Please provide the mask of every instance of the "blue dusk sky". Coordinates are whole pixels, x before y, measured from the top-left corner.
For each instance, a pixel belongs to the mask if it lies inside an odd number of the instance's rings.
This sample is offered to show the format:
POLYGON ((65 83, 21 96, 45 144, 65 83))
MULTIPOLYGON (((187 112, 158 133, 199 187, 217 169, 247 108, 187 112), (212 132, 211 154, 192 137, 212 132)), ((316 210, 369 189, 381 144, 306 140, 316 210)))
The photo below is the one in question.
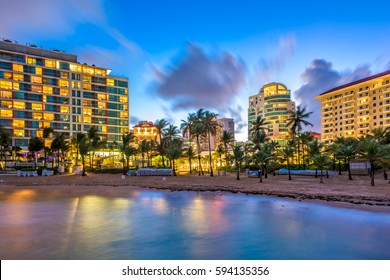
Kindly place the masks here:
POLYGON ((57 0, 0 0, 0 37, 10 39, 23 44, 30 43, 49 49, 57 49, 77 55, 79 62, 91 64, 112 69, 114 74, 129 77, 131 126, 142 120, 155 120, 165 118, 178 126, 188 114, 202 108, 218 113, 220 117, 230 117, 235 119, 238 140, 246 140, 248 97, 257 93, 266 82, 281 82, 291 90, 293 100, 314 112, 311 119, 314 127, 309 129, 319 132, 319 104, 313 97, 333 87, 390 69, 390 1, 342 1, 338 0, 316 1, 183 1, 57 0))

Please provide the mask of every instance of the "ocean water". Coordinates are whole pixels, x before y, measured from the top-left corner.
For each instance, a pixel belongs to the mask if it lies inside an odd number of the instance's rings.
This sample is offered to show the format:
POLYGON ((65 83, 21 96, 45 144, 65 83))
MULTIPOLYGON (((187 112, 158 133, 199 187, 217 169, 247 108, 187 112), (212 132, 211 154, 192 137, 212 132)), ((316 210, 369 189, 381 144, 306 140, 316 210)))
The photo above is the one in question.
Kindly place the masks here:
POLYGON ((318 259, 390 259, 390 214, 339 208, 286 199, 236 194, 216 193, 176 192, 145 190, 131 190, 126 195, 106 197, 95 195, 77 196, 31 190, 17 190, 0 193, 0 259, 102 259, 106 260, 115 259, 257 259, 313 260, 318 259))

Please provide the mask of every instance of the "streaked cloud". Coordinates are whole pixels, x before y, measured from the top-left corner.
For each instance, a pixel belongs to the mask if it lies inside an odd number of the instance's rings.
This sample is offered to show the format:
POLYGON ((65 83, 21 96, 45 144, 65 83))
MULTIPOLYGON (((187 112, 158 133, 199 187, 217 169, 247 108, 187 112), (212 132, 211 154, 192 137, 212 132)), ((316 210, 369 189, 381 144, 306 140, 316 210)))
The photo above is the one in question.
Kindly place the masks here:
POLYGON ((271 59, 260 59, 257 65, 255 65, 255 74, 253 79, 253 83, 257 83, 257 85, 262 85, 269 82, 273 80, 275 76, 281 72, 284 68, 287 61, 293 56, 295 48, 296 43, 295 36, 291 35, 284 35, 279 38, 279 42, 276 48, 277 49, 277 53, 275 57, 271 59))
POLYGON ((218 111, 225 111, 226 109, 234 99, 246 81, 246 66, 244 62, 231 53, 226 51, 217 53, 212 55, 206 53, 206 51, 196 44, 188 43, 184 57, 165 70, 160 69, 156 67, 152 67, 156 79, 155 92, 156 96, 167 101, 171 101, 171 110, 183 110, 204 108, 211 109, 218 111))

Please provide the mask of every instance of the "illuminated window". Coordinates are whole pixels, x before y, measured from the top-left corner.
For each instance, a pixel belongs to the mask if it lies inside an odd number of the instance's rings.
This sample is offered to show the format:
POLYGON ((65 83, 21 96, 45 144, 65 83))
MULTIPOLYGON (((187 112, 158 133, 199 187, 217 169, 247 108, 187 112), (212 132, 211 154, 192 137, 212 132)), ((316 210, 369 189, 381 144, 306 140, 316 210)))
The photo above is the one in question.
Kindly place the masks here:
POLYGON ((76 72, 81 72, 81 65, 77 64, 72 64, 71 62, 70 66, 70 70, 76 72))
POLYGON ((36 63, 36 59, 35 58, 27 57, 27 64, 30 64, 35 65, 36 63))
POLYGON ((105 76, 105 70, 101 69, 95 69, 95 75, 105 76))
POLYGON ((128 117, 128 113, 126 112, 121 111, 120 114, 120 118, 127 118, 128 117))
POLYGON ((0 81, 0 88, 8 89, 12 89, 12 82, 6 81, 0 81))
POLYGON ((53 92, 53 88, 49 86, 43 86, 43 93, 48 94, 52 94, 53 92))
POLYGON ((42 113, 37 113, 33 112, 32 115, 33 119, 40 120, 42 119, 42 113))
POLYGON ((2 110, 4 109, 0 110, 0 117, 8 118, 12 118, 13 116, 13 111, 11 110, 2 110))
POLYGON ((98 108, 102 109, 106 109, 106 103, 104 102, 98 102, 98 108))
POLYGON ((69 113, 69 107, 67 106, 60 106, 60 112, 63 113, 69 113))
POLYGON ((24 80, 24 76, 22 74, 18 74, 14 73, 13 76, 13 80, 19 81, 23 81, 24 80))
POLYGON ((54 114, 48 113, 44 113, 43 115, 43 119, 46 120, 54 120, 54 114))
POLYGON ((50 122, 44 122, 43 125, 43 127, 50 127, 50 122))
POLYGON ((31 91, 35 92, 42 93, 43 89, 43 87, 42 86, 32 85, 31 87, 31 91))
POLYGON ((8 91, 0 90, 0 98, 10 98, 8 99, 12 98, 12 92, 8 91))
POLYGON ((42 77, 38 76, 31 76, 31 82, 34 83, 38 83, 42 84, 42 77))
POLYGON ((127 103, 123 105, 123 110, 128 110, 128 104, 127 103))
POLYGON ((92 67, 87 66, 83 66, 82 69, 83 73, 92 74, 94 74, 94 68, 92 67))
POLYGON ((24 120, 13 120, 13 127, 16 128, 24 128, 25 124, 24 120))
POLYGON ((12 108, 13 106, 13 102, 11 101, 3 101, 5 100, 1 101, 1 107, 4 108, 12 108))
POLYGON ((107 100, 107 95, 103 94, 98 94, 97 96, 98 100, 107 100))
POLYGON ((42 96, 42 101, 45 102, 47 101, 47 96, 45 95, 42 96))
POLYGON ((15 82, 13 84, 13 89, 15 90, 19 90, 20 88, 19 83, 15 82))
POLYGON ((107 79, 107 85, 114 86, 114 80, 112 79, 107 79))
POLYGON ((12 79, 12 75, 13 77, 12 73, 8 72, 4 72, 4 79, 12 79))
POLYGON ((69 82, 66 80, 59 80, 59 86, 64 87, 68 87, 69 86, 69 82))
POLYGON ((19 137, 24 137, 25 135, 25 131, 23 130, 16 130, 15 128, 14 132, 14 136, 19 137))
POLYGON ((91 123, 91 117, 87 116, 82 117, 84 118, 84 123, 91 123))
POLYGON ((102 126, 102 132, 105 133, 107 132, 107 127, 106 126, 102 126))
POLYGON ((83 106, 87 107, 91 107, 92 105, 92 101, 88 100, 83 100, 83 106))
POLYGON ((14 108, 19 109, 24 109, 26 108, 25 103, 26 102, 22 102, 14 101, 14 108))
POLYGON ((86 82, 92 82, 92 77, 88 75, 83 75, 83 81, 86 82))
POLYGON ((65 79, 69 79, 69 73, 67 72, 61 72, 61 78, 65 79))
POLYGON ((37 75, 42 75, 42 68, 36 67, 35 72, 37 75))
POLYGON ((91 84, 88 84, 84 83, 83 85, 83 89, 86 90, 91 90, 91 84))
POLYGON ((65 96, 69 96, 69 90, 67 89, 61 88, 60 91, 60 95, 65 96))
POLYGON ((80 82, 76 82, 72 81, 72 88, 79 89, 80 87, 80 82))
POLYGON ((19 72, 23 72, 24 70, 23 69, 23 65, 17 64, 13 64, 13 71, 19 72))
POLYGON ((128 99, 127 96, 121 96, 120 98, 120 102, 126 103, 127 101, 128 103, 128 99))
POLYGON ((43 138, 43 131, 41 130, 39 131, 37 131, 37 137, 43 138))
POLYGON ((92 109, 90 108, 84 108, 83 110, 83 114, 86 115, 92 115, 92 109))
POLYGON ((56 66, 56 61, 54 60, 45 59, 45 65, 46 67, 55 68, 56 66))
POLYGON ((38 103, 32 103, 32 110, 38 111, 42 111, 43 109, 43 105, 38 103))

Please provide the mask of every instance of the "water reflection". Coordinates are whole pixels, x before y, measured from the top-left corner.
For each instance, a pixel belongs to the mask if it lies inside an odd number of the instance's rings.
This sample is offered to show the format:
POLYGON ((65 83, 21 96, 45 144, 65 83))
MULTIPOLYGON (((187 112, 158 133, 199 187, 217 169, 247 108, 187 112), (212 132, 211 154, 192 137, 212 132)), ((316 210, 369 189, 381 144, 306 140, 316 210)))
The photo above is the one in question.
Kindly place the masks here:
POLYGON ((113 190, 108 198, 97 195, 76 195, 62 192, 41 192, 30 190, 2 191, 0 198, 0 259, 390 259, 390 215, 329 207, 282 199, 210 193, 149 191, 132 191, 125 195, 116 195, 113 190))

